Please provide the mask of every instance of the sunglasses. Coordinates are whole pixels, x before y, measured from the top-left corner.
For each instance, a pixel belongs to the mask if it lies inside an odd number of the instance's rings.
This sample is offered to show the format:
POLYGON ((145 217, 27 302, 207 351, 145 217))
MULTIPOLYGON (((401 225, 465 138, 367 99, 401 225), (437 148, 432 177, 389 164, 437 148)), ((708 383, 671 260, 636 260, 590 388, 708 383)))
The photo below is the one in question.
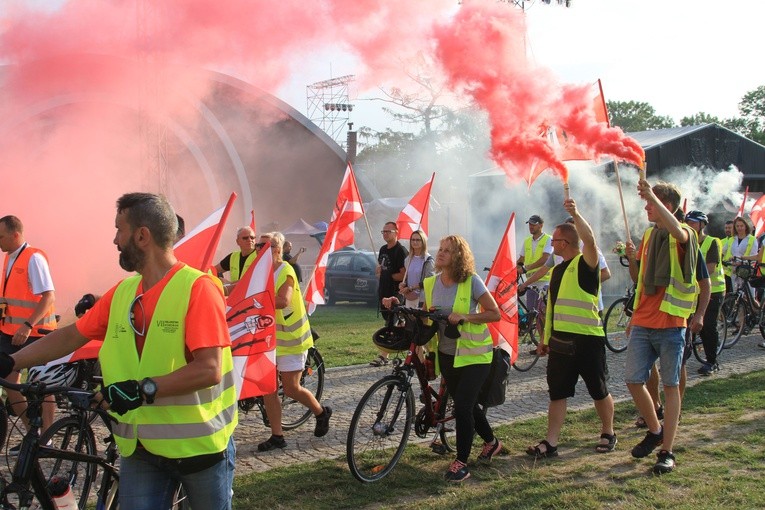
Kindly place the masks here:
POLYGON ((146 330, 146 320, 145 316, 144 309, 142 302, 143 292, 134 298, 130 305, 128 315, 128 322, 131 328, 137 336, 145 336, 146 330), (135 320, 135 314, 134 309, 137 304, 140 309, 142 322, 140 330, 136 327, 135 320))
POLYGON ((242 240, 253 240, 257 238, 254 236, 243 236, 239 238, 242 240))
POLYGON ((382 230, 381 232, 382 234, 391 233, 397 232, 397 230, 382 230))
POLYGON ((255 246, 258 250, 259 249, 265 246, 266 243, 262 242, 258 243, 256 243, 255 246))

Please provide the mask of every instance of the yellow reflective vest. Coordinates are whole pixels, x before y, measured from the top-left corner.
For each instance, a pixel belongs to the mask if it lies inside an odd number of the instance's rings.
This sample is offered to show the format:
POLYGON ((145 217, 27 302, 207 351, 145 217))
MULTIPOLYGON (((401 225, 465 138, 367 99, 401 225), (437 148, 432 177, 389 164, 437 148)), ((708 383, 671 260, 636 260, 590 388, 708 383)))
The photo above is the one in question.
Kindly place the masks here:
POLYGON ((720 257, 714 269, 710 274, 711 293, 721 292, 725 292, 725 281, 722 262, 722 247, 720 239, 707 235, 700 245, 700 249, 706 262, 708 252, 714 243, 716 243, 719 249, 720 257))
MULTIPOLYGON (((525 239, 524 244, 524 265, 527 266, 534 263, 542 257, 544 253, 544 249, 550 236, 549 234, 543 233, 540 237, 535 248, 532 252, 532 238, 531 236, 525 239)), ((549 270, 546 275, 538 280, 537 283, 549 282, 551 274, 549 270)), ((529 277, 538 271, 544 269, 544 266, 528 272, 529 277)))
MULTIPOLYGON (((669 234, 670 276, 670 283, 667 287, 660 307, 661 311, 673 316, 688 318, 695 308, 696 299, 699 289, 695 274, 695 266, 691 269, 690 282, 686 284, 677 250, 677 240, 669 234)), ((645 260, 641 260, 635 297, 635 311, 639 306, 644 287, 643 279, 646 266, 645 260)), ((654 227, 649 227, 644 234, 642 241, 643 250, 644 254, 654 227)), ((697 232, 683 222, 682 226, 695 241, 697 232)), ((688 249, 697 249, 697 242, 689 242, 688 249)))
MULTIPOLYGON (((747 243, 743 256, 750 256, 755 255, 757 251, 756 246, 756 239, 753 235, 748 235, 744 238, 747 242, 747 243)), ((733 256, 732 251, 733 245, 737 240, 737 236, 733 236, 725 247, 723 259, 725 261, 731 260, 733 256)), ((730 277, 733 270, 731 266, 724 266, 724 274, 730 277)))
MULTIPOLYGON (((222 353, 222 378, 218 384, 179 396, 157 397, 153 404, 145 404, 122 415, 113 415, 119 421, 113 427, 114 436, 122 455, 128 456, 134 453, 139 439, 145 449, 153 454, 175 459, 221 452, 225 449, 237 424, 237 392, 234 381, 233 363, 230 348, 226 347, 222 353)), ((105 385, 128 380, 141 380, 147 377, 156 377, 168 374, 187 364, 185 353, 185 321, 192 285, 203 273, 185 265, 172 277, 163 290, 149 324, 142 353, 139 359, 134 332, 129 323, 129 315, 141 277, 137 275, 123 280, 116 289, 111 303, 108 328, 99 355, 105 385)))
MULTIPOLYGON (((549 345, 549 339, 553 330, 564 332, 603 337, 604 333, 601 319, 598 312, 598 294, 591 294, 583 290, 579 284, 579 265, 582 254, 580 253, 573 258, 565 270, 560 282, 555 303, 552 303, 552 292, 548 292, 544 337, 544 343, 549 345)), ((600 270, 596 268, 598 282, 600 286, 600 270)))
MULTIPOLYGON (((456 341, 457 346, 455 354, 454 367, 456 368, 476 364, 486 364, 491 363, 493 354, 493 343, 491 335, 486 324, 476 324, 466 321, 461 325, 457 326, 461 336, 456 341)), ((471 313, 470 306, 472 298, 472 278, 476 275, 472 275, 464 281, 458 284, 455 300, 452 309, 453 313, 467 314, 471 313)), ((431 308, 433 300, 433 290, 437 275, 423 279, 423 286, 425 297, 425 308, 431 308)))
POLYGON ((229 266, 230 280, 233 283, 239 281, 243 275, 247 272, 247 270, 256 259, 258 253, 254 251, 247 256, 240 274, 240 262, 242 254, 241 251, 231 252, 229 261, 230 267, 229 266))
POLYGON ((313 346, 313 339, 303 299, 294 268, 288 262, 283 262, 275 271, 275 292, 287 282, 287 278, 291 276, 293 289, 291 301, 289 307, 276 310, 276 356, 301 354, 313 346))

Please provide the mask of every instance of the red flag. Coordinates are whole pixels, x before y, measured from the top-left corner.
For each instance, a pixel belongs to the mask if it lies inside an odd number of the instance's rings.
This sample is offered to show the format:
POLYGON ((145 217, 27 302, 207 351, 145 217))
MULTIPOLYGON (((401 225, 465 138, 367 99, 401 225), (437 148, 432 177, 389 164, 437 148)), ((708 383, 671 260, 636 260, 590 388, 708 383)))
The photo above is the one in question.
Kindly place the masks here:
POLYGON ((429 181, 424 184, 412 198, 399 215, 396 221, 399 231, 399 239, 409 239, 414 231, 420 229, 428 236, 428 224, 429 206, 431 191, 435 175, 434 171, 429 181))
POLYGON ((272 393, 277 390, 277 379, 275 349, 276 345, 275 297, 271 250, 264 250, 233 288, 227 299, 226 317, 232 342, 232 352, 234 359, 236 382, 240 399, 272 393))
POLYGON ((754 226, 754 233, 755 237, 760 236, 765 230, 765 193, 753 205, 750 213, 750 217, 754 226))
POLYGON ((350 162, 349 162, 338 194, 331 218, 330 223, 337 222, 339 248, 345 247, 354 243, 354 222, 364 215, 362 202, 352 167, 350 162))
POLYGON ((251 218, 250 225, 249 225, 253 232, 257 233, 256 227, 255 214, 254 210, 255 209, 251 210, 251 218))
POLYGON ((184 237, 175 244, 174 249, 177 258, 188 265, 202 271, 206 271, 212 266, 213 258, 217 249, 227 219, 237 195, 232 193, 226 205, 214 212, 184 237))
POLYGON ((509 222, 486 280, 487 287, 499 306, 501 317, 500 321, 487 324, 495 344, 509 352, 511 359, 511 363, 515 363, 518 353, 518 319, 517 296, 517 269, 515 261, 517 256, 516 249, 514 224, 515 212, 510 217, 509 222))
POLYGON ((738 217, 744 217, 745 209, 746 202, 748 197, 748 192, 749 186, 746 186, 743 198, 742 203, 738 212, 738 217))
MULTIPOLYGON (((313 274, 307 285, 305 295, 305 300, 308 305, 308 313, 311 314, 315 311, 316 305, 325 304, 324 297, 325 275, 329 254, 346 246, 341 239, 338 221, 332 221, 329 226, 320 250, 316 260, 313 274)), ((341 206, 341 210, 347 208, 345 201, 341 206)))

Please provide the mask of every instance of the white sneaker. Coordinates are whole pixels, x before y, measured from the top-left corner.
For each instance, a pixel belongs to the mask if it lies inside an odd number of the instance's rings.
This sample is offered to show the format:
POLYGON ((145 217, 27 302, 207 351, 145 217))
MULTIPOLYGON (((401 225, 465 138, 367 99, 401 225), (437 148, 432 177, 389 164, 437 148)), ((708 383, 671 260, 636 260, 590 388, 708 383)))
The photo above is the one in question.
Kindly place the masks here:
POLYGON ((760 343, 759 342, 758 347, 763 348, 765 348, 765 341, 764 341, 760 343))

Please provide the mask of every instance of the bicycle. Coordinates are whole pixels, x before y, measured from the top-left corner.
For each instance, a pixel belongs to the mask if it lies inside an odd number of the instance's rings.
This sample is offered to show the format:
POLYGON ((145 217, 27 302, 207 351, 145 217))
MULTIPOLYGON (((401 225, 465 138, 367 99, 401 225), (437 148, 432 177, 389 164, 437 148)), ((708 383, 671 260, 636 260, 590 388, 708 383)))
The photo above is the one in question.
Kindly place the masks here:
POLYGON ((754 291, 751 285, 753 280, 761 278, 754 276, 756 267, 760 265, 734 257, 731 261, 722 262, 725 265, 734 266, 734 272, 741 280, 741 285, 733 292, 729 293, 724 297, 721 309, 724 315, 729 333, 723 343, 725 349, 732 347, 738 342, 742 335, 747 334, 755 327, 759 327, 760 332, 765 339, 765 308, 754 301, 754 291))
MULTIPOLYGON (((321 355, 315 345, 308 349, 305 367, 301 375, 300 384, 314 395, 318 402, 321 398, 323 393, 325 374, 325 365, 321 355)), ((303 424, 313 415, 312 411, 296 400, 286 397, 280 384, 277 392, 281 402, 282 412, 282 429, 287 430, 292 430, 303 424)), ((245 415, 257 407, 261 415, 262 420, 266 428, 270 425, 262 396, 242 399, 238 401, 238 407, 245 415)), ((314 343, 318 340, 319 336, 312 328, 314 343)), ((245 347, 245 343, 237 347, 245 347)))
POLYGON ((624 296, 614 301, 609 307, 605 315, 603 322, 606 346, 614 353, 620 353, 626 351, 629 339, 626 333, 627 328, 631 318, 634 305, 635 285, 627 286, 624 296))
POLYGON ((346 445, 346 457, 351 472, 356 479, 362 482, 373 482, 381 479, 391 472, 399 460, 406 446, 412 427, 418 437, 425 438, 434 429, 433 439, 429 446, 437 455, 454 451, 453 439, 453 404, 447 392, 445 380, 441 377, 437 391, 429 382, 427 368, 417 353, 418 347, 426 344, 435 333, 438 323, 448 324, 447 316, 438 310, 430 312, 419 309, 395 306, 391 311, 386 327, 376 332, 373 338, 378 346, 391 351, 407 351, 404 360, 397 358, 393 360, 393 373, 377 381, 365 392, 355 410, 351 420, 346 445), (424 406, 415 414, 414 377, 420 385, 420 401, 424 406), (427 328, 422 321, 423 317, 433 320, 433 325, 427 328))
POLYGON ((80 508, 84 509, 88 503, 91 488, 96 481, 98 468, 103 471, 99 486, 98 508, 117 508, 107 502, 116 502, 115 481, 119 479, 116 464, 117 455, 116 445, 109 435, 104 457, 98 455, 94 434, 89 423, 89 416, 93 413, 100 415, 109 430, 111 418, 105 411, 90 408, 91 393, 78 388, 62 386, 48 386, 40 382, 13 384, 0 379, 0 386, 20 392, 28 401, 29 431, 24 435, 10 483, 4 476, 0 478, 0 509, 28 509, 35 502, 45 510, 55 510, 55 505, 47 485, 54 476, 61 475, 68 481, 80 508), (42 422, 41 413, 43 397, 50 394, 64 394, 76 414, 59 419, 42 435, 38 432, 42 422), (46 446, 49 440, 58 446, 46 446))
MULTIPOLYGON (((543 338, 544 334, 544 325, 546 309, 546 299, 547 289, 542 289, 538 294, 536 307, 530 310, 526 303, 519 298, 523 296, 519 294, 518 303, 518 351, 516 359, 512 365, 517 371, 524 372, 528 371, 536 364, 540 357, 537 351, 538 340, 543 338)), ((519 272, 518 279, 519 284, 522 280, 522 276, 519 272)))

